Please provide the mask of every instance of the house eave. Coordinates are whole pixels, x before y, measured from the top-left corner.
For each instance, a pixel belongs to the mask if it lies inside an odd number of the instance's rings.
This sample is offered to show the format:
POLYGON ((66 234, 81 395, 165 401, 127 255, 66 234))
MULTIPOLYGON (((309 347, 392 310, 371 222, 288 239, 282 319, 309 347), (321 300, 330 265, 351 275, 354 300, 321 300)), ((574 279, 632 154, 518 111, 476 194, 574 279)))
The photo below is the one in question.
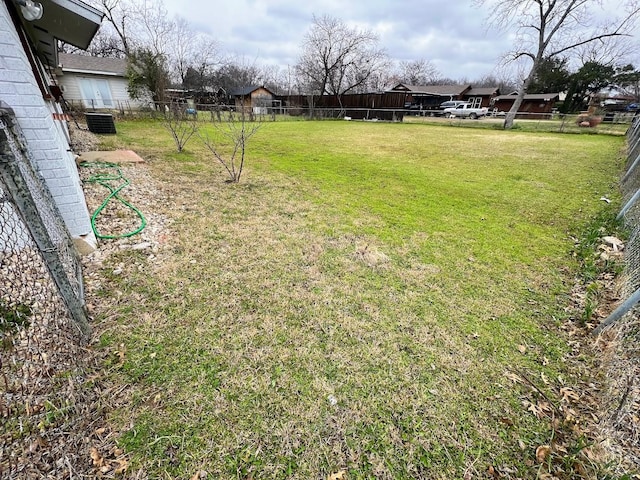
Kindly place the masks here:
POLYGON ((103 16, 100 11, 78 0, 39 0, 43 8, 42 18, 32 21, 25 20, 21 14, 20 7, 16 5, 18 16, 39 57, 45 64, 55 67, 57 63, 57 39, 81 49, 87 49, 100 26, 103 16))
POLYGON ((117 77, 125 77, 125 74, 121 73, 104 71, 90 70, 81 69, 67 68, 62 68, 61 70, 63 75, 67 73, 74 73, 86 75, 97 75, 117 77))

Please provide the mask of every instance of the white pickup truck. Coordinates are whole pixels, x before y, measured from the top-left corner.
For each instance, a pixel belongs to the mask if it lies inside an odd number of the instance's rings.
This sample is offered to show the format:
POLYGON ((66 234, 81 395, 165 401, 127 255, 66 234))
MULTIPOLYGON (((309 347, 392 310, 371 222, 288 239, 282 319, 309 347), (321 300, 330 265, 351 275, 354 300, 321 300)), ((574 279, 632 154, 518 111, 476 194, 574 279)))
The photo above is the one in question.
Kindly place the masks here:
POLYGON ((488 115, 488 108, 474 108, 468 103, 461 103, 455 107, 447 108, 442 112, 445 117, 460 117, 464 118, 467 117, 471 119, 476 119, 488 115))

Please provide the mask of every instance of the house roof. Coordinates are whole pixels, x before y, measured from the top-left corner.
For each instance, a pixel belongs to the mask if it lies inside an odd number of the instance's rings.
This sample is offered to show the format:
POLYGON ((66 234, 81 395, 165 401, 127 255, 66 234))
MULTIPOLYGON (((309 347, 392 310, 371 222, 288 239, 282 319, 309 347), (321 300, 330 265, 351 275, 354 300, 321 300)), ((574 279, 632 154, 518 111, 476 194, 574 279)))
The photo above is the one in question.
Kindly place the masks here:
POLYGON ((263 89, 267 91, 272 95, 274 95, 274 93, 264 86, 259 85, 257 86, 250 86, 237 89, 231 91, 230 94, 231 96, 235 96, 239 97, 243 96, 247 96, 259 89, 263 89))
POLYGON ((499 95, 500 91, 499 92, 499 87, 472 87, 470 91, 465 92, 465 95, 476 96, 484 96, 499 95))
POLYGON ((23 16, 19 6, 15 6, 19 18, 27 34, 32 41, 38 55, 45 65, 57 66, 57 39, 82 49, 87 49, 98 29, 104 15, 98 10, 78 0, 39 0, 43 9, 43 15, 39 20, 27 21, 23 16))
POLYGON ((63 73, 68 72, 87 73, 118 76, 126 76, 127 64, 126 59, 87 56, 89 55, 70 54, 61 52, 59 54, 59 65, 63 73))
POLYGON ((441 96, 461 95, 471 88, 471 85, 429 85, 425 86, 409 85, 401 83, 392 89, 392 91, 405 91, 413 93, 434 95, 441 96))

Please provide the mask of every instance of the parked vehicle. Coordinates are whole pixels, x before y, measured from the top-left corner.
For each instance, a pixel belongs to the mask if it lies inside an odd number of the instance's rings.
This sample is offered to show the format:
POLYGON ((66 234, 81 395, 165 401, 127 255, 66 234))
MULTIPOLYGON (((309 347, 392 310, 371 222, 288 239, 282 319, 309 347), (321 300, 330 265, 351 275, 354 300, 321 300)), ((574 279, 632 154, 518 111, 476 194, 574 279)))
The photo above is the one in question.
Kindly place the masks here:
POLYGON ((446 101, 440 104, 439 108, 443 110, 449 108, 454 108, 461 104, 466 103, 468 103, 460 100, 452 100, 450 101, 446 101))
POLYGON ((461 103, 455 107, 450 108, 446 108, 443 112, 445 117, 457 117, 475 119, 486 116, 488 113, 488 109, 483 107, 484 108, 473 108, 470 103, 465 102, 461 103))

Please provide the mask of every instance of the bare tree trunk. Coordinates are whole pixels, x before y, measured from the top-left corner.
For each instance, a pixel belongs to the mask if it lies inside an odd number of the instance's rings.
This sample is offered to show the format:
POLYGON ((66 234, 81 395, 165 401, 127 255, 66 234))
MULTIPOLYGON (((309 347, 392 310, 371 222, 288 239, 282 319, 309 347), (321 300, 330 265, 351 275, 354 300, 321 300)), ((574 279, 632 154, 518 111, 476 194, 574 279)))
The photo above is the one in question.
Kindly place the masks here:
POLYGON ((510 129, 512 128, 518 111, 523 101, 526 91, 524 85, 520 88, 512 106, 508 113, 506 115, 503 126, 504 129, 510 129))
POLYGON ((342 95, 340 94, 337 95, 340 110, 338 115, 337 118, 340 118, 345 117, 346 113, 346 112, 343 105, 342 99, 342 95))
POLYGON ((523 102, 525 96, 527 92, 529 86, 536 73, 538 66, 540 62, 538 59, 535 59, 533 64, 529 73, 523 82, 520 88, 512 106, 505 118, 503 126, 504 129, 511 129, 518 111, 523 102))

